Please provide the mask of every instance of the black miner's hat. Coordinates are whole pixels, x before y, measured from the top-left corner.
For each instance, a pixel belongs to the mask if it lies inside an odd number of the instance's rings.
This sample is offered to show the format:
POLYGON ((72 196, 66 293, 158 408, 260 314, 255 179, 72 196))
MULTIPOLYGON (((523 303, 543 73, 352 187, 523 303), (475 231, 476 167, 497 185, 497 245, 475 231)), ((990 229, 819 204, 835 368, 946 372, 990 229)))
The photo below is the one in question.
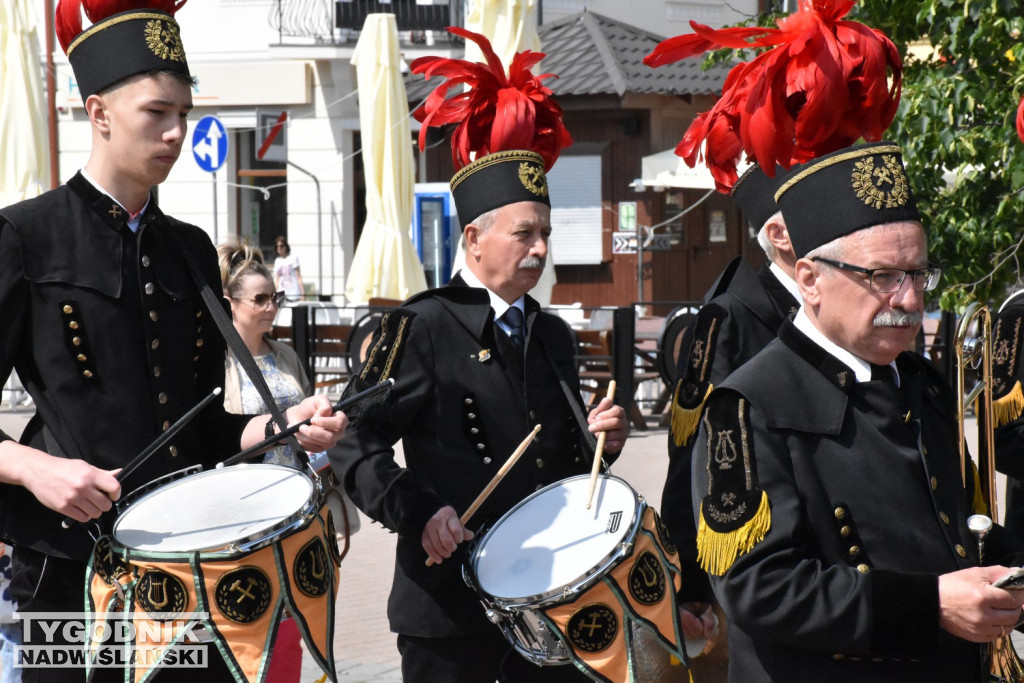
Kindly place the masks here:
POLYGON ((775 193, 788 177, 789 172, 780 165, 776 165, 774 177, 768 177, 758 164, 753 164, 741 175, 731 190, 733 199, 739 207, 746 219, 754 226, 755 230, 760 230, 767 220, 780 210, 775 200, 775 193))
POLYGON ((138 9, 106 15, 107 7, 123 8, 127 3, 96 0, 82 2, 86 14, 94 24, 83 30, 79 3, 64 0, 57 7, 56 25, 58 37, 74 72, 83 101, 91 95, 102 91, 133 75, 155 71, 164 71, 181 74, 185 78, 191 78, 178 23, 170 12, 156 7, 175 10, 185 3, 168 0, 137 0, 138 9))
POLYGON ((510 150, 493 153, 476 160, 458 171, 451 179, 450 185, 460 222, 467 224, 487 212, 506 205, 524 201, 535 201, 551 206, 543 159, 540 154, 529 150, 510 150))
POLYGON ((906 174, 900 149, 896 144, 883 141, 852 146, 814 159, 790 174, 775 194, 775 199, 783 213, 796 256, 801 259, 809 252, 838 238, 865 228, 892 222, 919 221, 920 217, 906 174))

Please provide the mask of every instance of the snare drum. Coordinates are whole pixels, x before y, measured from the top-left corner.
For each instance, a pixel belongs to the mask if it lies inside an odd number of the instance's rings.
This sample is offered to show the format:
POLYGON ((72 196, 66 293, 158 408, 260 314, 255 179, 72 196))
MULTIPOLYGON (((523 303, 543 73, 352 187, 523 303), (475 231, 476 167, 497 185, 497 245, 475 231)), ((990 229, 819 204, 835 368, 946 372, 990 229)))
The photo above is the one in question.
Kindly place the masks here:
MULTIPOLYGON (((132 646, 147 664, 157 664, 194 619, 218 645, 218 649, 239 681, 259 681, 265 674, 277 624, 285 610, 296 620, 311 654, 324 670, 334 671, 333 644, 334 607, 339 561, 335 531, 329 511, 324 507, 320 482, 293 468, 270 464, 246 464, 158 480, 122 505, 111 535, 97 540, 87 579, 87 602, 97 622, 124 617, 113 612, 133 613, 137 636, 132 646), (143 642, 141 637, 155 631, 163 633, 157 642, 143 642)), ((103 643, 91 642, 90 649, 96 656, 103 643)), ((148 666, 136 671, 136 681, 145 676, 148 666)))
POLYGON ((574 663, 609 680, 630 680, 632 636, 625 635, 637 626, 653 628, 663 646, 685 663, 682 633, 675 606, 675 592, 680 586, 678 556, 665 541, 666 535, 655 511, 621 478, 600 475, 590 510, 585 506, 591 477, 583 475, 562 480, 539 490, 506 513, 475 543, 463 571, 467 583, 478 592, 487 614, 521 655, 540 666, 574 663))

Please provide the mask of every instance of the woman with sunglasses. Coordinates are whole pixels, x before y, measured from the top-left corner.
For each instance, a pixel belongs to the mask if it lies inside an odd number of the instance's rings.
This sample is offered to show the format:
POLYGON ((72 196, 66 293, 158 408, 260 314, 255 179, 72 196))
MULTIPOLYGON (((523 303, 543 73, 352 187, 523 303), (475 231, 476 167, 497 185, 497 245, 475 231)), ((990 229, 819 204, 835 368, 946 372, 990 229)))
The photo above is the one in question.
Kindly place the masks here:
MULTIPOLYGON (((282 411, 301 402, 311 391, 310 383, 293 348, 286 344, 266 337, 285 298, 284 292, 276 291, 273 278, 258 249, 234 239, 217 246, 224 294, 229 302, 234 325, 265 379, 278 407, 282 411)), ((301 637, 293 619, 287 617, 281 623, 274 643, 267 680, 296 683, 300 680, 302 652, 300 643, 301 637)), ((229 347, 225 363, 225 410, 234 413, 264 412, 264 403, 255 386, 229 347)), ((264 462, 299 468, 303 466, 289 444, 270 448, 264 455, 264 462)))
MULTIPOLYGON (((218 250, 224 294, 229 302, 234 326, 260 369, 281 411, 301 402, 311 391, 311 386, 294 349, 287 344, 267 338, 285 296, 283 291, 275 291, 273 277, 264 263, 261 252, 257 248, 234 239, 219 245, 218 250)), ((256 408, 263 408, 263 399, 229 348, 226 361, 225 407, 229 412, 246 413, 256 408)), ((264 461, 298 468, 301 464, 288 444, 267 450, 264 461)))

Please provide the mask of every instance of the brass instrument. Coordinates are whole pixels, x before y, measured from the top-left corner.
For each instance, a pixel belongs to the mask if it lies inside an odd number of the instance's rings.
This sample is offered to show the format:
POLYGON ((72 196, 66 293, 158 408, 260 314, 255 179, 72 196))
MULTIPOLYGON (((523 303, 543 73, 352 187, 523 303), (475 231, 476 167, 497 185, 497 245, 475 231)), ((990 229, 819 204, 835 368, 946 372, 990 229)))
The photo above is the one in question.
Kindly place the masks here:
MULTIPOLYGON (((968 455, 965 440, 965 412, 968 405, 974 404, 978 428, 978 466, 981 496, 991 516, 973 515, 967 520, 968 526, 978 543, 979 560, 983 562, 985 537, 993 525, 992 518, 998 519, 998 513, 995 484, 995 458, 992 401, 992 318, 990 310, 982 304, 975 302, 968 306, 956 329, 953 346, 957 367, 957 379, 959 442, 962 476, 966 485, 968 455), (965 391, 967 367, 977 370, 977 381, 970 391, 965 391), (977 328, 974 337, 968 337, 973 328, 977 328)), ((1024 681, 1024 666, 1013 647, 1009 634, 985 645, 985 654, 990 681, 1009 683, 1024 681)))

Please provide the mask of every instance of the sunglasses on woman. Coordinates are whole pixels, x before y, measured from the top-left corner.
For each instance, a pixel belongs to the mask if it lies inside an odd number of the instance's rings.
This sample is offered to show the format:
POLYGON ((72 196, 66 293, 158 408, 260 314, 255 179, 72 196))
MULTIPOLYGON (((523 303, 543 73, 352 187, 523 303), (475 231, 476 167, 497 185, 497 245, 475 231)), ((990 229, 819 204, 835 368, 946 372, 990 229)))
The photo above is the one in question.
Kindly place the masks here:
POLYGON ((277 307, 281 307, 285 300, 285 291, 278 291, 272 294, 261 293, 251 297, 231 297, 232 299, 246 301, 251 301, 254 309, 269 309, 271 304, 277 307))

